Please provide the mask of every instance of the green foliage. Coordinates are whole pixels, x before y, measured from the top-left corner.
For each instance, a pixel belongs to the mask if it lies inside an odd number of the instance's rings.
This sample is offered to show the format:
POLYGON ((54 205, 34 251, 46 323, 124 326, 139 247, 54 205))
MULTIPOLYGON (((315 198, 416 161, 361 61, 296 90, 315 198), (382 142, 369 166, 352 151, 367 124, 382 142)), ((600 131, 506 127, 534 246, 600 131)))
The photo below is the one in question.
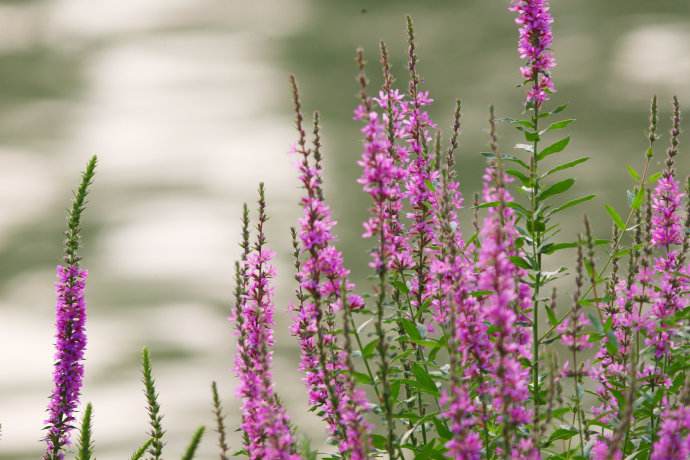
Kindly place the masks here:
POLYGON ((201 425, 194 433, 190 442, 190 443, 181 459, 183 460, 193 460, 197 449, 200 443, 204 433, 205 427, 201 425))
POLYGON ((162 427, 162 417, 158 400, 158 394, 155 387, 155 381, 152 374, 152 370, 148 348, 144 348, 142 354, 142 372, 146 398, 147 402, 147 410, 149 417, 149 434, 151 442, 148 451, 150 460, 160 460, 162 457, 162 452, 164 444, 164 436, 165 432, 162 427))
POLYGON ((88 402, 83 416, 80 434, 77 444, 77 451, 76 460, 92 460, 94 448, 92 438, 92 404, 88 402))
POLYGON ((78 252, 80 241, 81 219, 82 214, 86 207, 89 189, 93 182, 97 161, 97 157, 93 155, 87 164, 85 169, 82 174, 82 178, 79 187, 74 193, 74 198, 72 205, 67 214, 67 229, 65 233, 65 238, 64 260, 67 265, 73 265, 79 262, 78 252))

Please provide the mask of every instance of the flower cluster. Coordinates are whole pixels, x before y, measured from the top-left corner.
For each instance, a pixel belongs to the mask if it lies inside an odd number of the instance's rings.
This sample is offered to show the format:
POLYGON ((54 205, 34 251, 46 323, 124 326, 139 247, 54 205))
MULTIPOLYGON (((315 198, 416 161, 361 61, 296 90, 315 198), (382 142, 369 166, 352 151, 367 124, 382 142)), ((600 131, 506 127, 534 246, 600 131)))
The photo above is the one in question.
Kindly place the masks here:
POLYGON ((307 148, 302 122, 301 108, 296 84, 293 77, 292 82, 299 137, 296 153, 301 156, 299 164, 300 180, 305 192, 300 203, 304 212, 299 222, 299 239, 306 258, 301 264, 298 275, 300 295, 292 331, 300 340, 301 356, 301 368, 306 374, 305 380, 309 390, 309 400, 312 405, 322 410, 332 435, 338 442, 340 452, 348 455, 355 460, 366 458, 368 425, 364 419, 367 404, 363 392, 355 386, 351 376, 347 371, 346 356, 338 350, 336 334, 335 313, 341 309, 356 310, 364 306, 362 298, 354 294, 347 294, 355 287, 348 279, 349 272, 344 266, 342 254, 333 246, 334 238, 331 230, 335 225, 330 209, 323 199, 321 161, 318 116, 315 120, 313 150, 307 148))
POLYGON ((527 94, 527 102, 539 106, 549 99, 549 93, 554 92, 555 88, 550 73, 551 69, 556 65, 555 60, 550 50, 553 39, 553 34, 551 28, 553 21, 550 11, 549 0, 513 0, 511 10, 519 14, 515 21, 519 26, 519 39, 518 50, 520 57, 527 62, 521 69, 521 73, 524 79, 533 83, 527 94))
MULTIPOLYGON (((84 295, 87 272, 76 265, 66 266, 57 266, 57 272, 56 341, 55 367, 53 377, 55 387, 50 399, 48 425, 46 458, 52 459, 56 448, 69 443, 69 433, 75 420, 74 413, 78 407, 83 380, 84 369, 83 362, 87 339, 85 328, 86 322, 86 305, 84 295)), ((60 453, 57 458, 63 458, 60 453)))
POLYGON ((242 320, 238 325, 238 333, 243 339, 238 345, 236 361, 236 373, 240 382, 239 393, 242 399, 242 429, 247 438, 246 448, 251 459, 284 460, 296 460, 301 458, 296 454, 287 416, 274 391, 271 374, 272 348, 274 344, 273 331, 273 288, 270 283, 276 272, 271 263, 274 253, 263 244, 263 223, 266 216, 260 215, 258 240, 255 250, 249 254, 245 263, 246 288, 239 310, 242 320))

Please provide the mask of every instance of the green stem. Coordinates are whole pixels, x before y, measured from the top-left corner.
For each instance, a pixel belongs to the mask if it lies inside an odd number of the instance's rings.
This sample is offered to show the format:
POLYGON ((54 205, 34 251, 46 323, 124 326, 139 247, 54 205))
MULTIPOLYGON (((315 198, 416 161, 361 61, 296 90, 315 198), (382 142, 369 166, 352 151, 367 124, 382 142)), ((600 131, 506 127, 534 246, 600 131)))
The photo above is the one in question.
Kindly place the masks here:
MULTIPOLYGON (((538 196, 540 187, 538 169, 538 165, 539 115, 539 106, 535 104, 532 119, 535 136, 532 147, 532 159, 530 163, 532 188, 530 217, 532 226, 532 257, 536 264, 534 268, 536 272, 532 295, 533 314, 532 331, 533 350, 532 357, 532 382, 534 413, 534 426, 538 427, 540 418, 539 401, 540 386, 539 381, 539 347, 540 343, 539 334, 539 310, 538 305, 541 286, 542 257, 540 248, 541 246, 541 231, 536 227, 535 223, 537 218, 538 196)), ((540 453, 540 445, 536 446, 538 456, 540 453)), ((536 87, 538 76, 535 76, 534 84, 536 87)))

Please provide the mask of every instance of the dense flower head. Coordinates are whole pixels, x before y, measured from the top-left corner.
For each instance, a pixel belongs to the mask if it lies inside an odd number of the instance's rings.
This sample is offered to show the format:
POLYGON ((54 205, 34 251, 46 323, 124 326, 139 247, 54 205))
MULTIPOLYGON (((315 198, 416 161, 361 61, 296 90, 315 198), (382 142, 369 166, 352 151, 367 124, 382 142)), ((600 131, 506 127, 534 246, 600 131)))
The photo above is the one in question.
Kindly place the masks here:
POLYGON ((510 9, 518 14, 516 22, 519 26, 518 54, 527 62, 521 69, 522 78, 534 82, 527 95, 527 101, 539 106, 549 98, 549 93, 556 91, 550 75, 551 69, 555 67, 556 63, 550 48, 553 40, 551 25, 553 21, 550 11, 549 0, 513 0, 510 9))
POLYGON ((392 129, 394 134, 404 135, 401 129, 402 121, 406 115, 407 105, 399 92, 382 92, 374 101, 382 113, 373 109, 368 113, 362 103, 355 112, 355 119, 368 121, 362 130, 365 137, 362 158, 358 163, 363 169, 362 175, 358 181, 372 198, 373 204, 370 217, 364 224, 365 231, 363 237, 370 238, 380 234, 381 245, 373 253, 372 267, 379 270, 386 264, 386 268, 399 270, 411 267, 413 262, 400 218, 403 207, 403 192, 402 187, 408 176, 407 160, 410 155, 406 146, 392 143, 387 129, 392 129))
POLYGON ((299 179, 305 192, 300 200, 303 214, 299 222, 298 238, 305 260, 301 261, 298 254, 298 304, 294 307, 296 314, 292 328, 293 334, 299 338, 301 354, 300 368, 305 374, 310 404, 319 410, 328 424, 330 433, 337 442, 340 453, 355 459, 367 458, 368 447, 367 436, 368 428, 363 415, 368 408, 364 394, 358 391, 347 368, 347 356, 339 350, 336 335, 335 312, 344 309, 356 310, 364 307, 364 300, 352 292, 355 285, 348 280, 349 272, 344 265, 342 253, 334 247, 335 238, 332 231, 336 223, 323 197, 321 163, 318 140, 318 122, 314 125, 315 139, 313 150, 307 147, 302 126, 302 117, 297 87, 293 80, 293 93, 295 105, 299 140, 293 151, 299 158, 299 179))
POLYGON ((680 210, 683 194, 680 192, 678 183, 674 176, 670 174, 664 174, 664 176, 657 181, 652 197, 652 232, 651 236, 652 244, 659 247, 666 247, 682 243, 682 230, 680 210))
POLYGON ((278 402, 274 389, 271 372, 272 348, 274 344, 273 329, 273 316, 274 312, 272 279, 276 273, 271 261, 276 254, 264 246, 258 248, 249 254, 245 263, 246 267, 247 290, 244 294, 240 310, 243 321, 237 325, 243 329, 237 332, 245 339, 238 343, 236 362, 236 373, 240 382, 238 391, 242 401, 242 429, 248 438, 247 449, 250 459, 296 460, 300 457, 295 453, 294 442, 285 410, 278 402))
MULTIPOLYGON (((84 370, 83 363, 87 339, 85 331, 86 315, 86 305, 84 295, 87 272, 76 265, 63 266, 58 265, 56 270, 58 280, 56 284, 57 299, 56 306, 56 345, 55 363, 53 376, 54 388, 48 409, 49 417, 46 421, 48 428, 46 439, 48 444, 46 456, 51 455, 54 447, 70 443, 70 433, 75 419, 74 414, 78 406, 82 387, 84 370)), ((63 459, 61 451, 58 456, 63 459)))
MULTIPOLYGON (((529 370, 520 360, 529 356, 531 340, 526 323, 525 311, 530 305, 530 288, 520 280, 525 274, 512 262, 511 257, 518 255, 515 248, 516 234, 514 211, 505 205, 513 199, 503 185, 506 181, 507 177, 500 177, 497 169, 490 166, 486 171, 484 178, 484 201, 501 203, 497 207, 489 208, 480 233, 481 245, 478 264, 478 290, 491 292, 483 298, 481 309, 483 314, 493 331, 490 335, 493 348, 490 364, 492 385, 489 389, 489 393, 493 399, 493 406, 499 415, 499 421, 513 427, 529 423, 531 419, 531 413, 526 404, 529 398, 529 370)), ((526 454, 514 458, 528 458, 526 454)))
POLYGON ((658 441, 654 444, 652 453, 651 460, 687 460, 690 456, 690 406, 683 406, 673 409, 667 409, 662 416, 661 426, 658 436, 658 441))

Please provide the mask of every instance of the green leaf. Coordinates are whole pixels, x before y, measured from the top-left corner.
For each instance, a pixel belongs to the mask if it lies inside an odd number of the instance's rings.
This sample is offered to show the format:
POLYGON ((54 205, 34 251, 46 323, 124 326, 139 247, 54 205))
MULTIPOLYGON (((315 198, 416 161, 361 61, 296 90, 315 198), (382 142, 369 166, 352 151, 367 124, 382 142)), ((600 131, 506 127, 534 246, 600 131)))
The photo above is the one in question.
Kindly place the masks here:
POLYGON ((569 439, 578 434, 578 430, 570 428, 558 428, 552 432, 546 444, 546 445, 550 445, 555 441, 561 440, 565 440, 569 439))
POLYGON ((379 339, 377 338, 370 341, 367 345, 366 344, 362 350, 362 355, 366 358, 370 358, 374 355, 379 339))
POLYGON ((152 441, 148 450, 151 460, 160 460, 162 457, 162 451, 164 444, 164 436, 165 432, 162 427, 162 420, 163 416, 160 412, 160 406, 158 402, 158 394, 155 386, 149 352, 147 348, 144 348, 142 354, 142 368, 143 380, 145 387, 145 393, 147 401, 147 410, 149 417, 150 436, 152 441))
POLYGON ((405 282, 399 279, 395 279, 391 281, 391 284, 395 287, 397 291, 405 295, 409 294, 409 289, 405 282))
POLYGON ((435 383, 431 377, 428 373, 419 363, 414 363, 412 370, 419 388, 424 391, 434 395, 438 395, 438 390, 435 383))
POLYGON ((407 318, 401 318, 400 320, 403 328, 410 339, 414 340, 422 340, 422 337, 416 324, 411 320, 407 318))
POLYGON ((597 196, 592 194, 586 196, 574 199, 567 202, 553 209, 550 213, 552 215, 562 211, 569 208, 591 200, 597 196))
POLYGON ((547 147, 540 151, 537 157, 540 160, 542 160, 548 156, 563 151, 567 147, 570 142, 570 137, 565 137, 567 138, 562 139, 547 147))
POLYGON ((656 183, 661 177, 662 176, 662 172, 658 172, 649 176, 648 180, 647 178, 647 183, 650 185, 652 185, 656 183))
POLYGON ((525 131, 523 132, 525 140, 529 142, 536 142, 540 140, 540 138, 539 134, 534 132, 525 131))
POLYGON ((568 106, 567 104, 564 104, 559 106, 550 113, 553 114, 557 114, 565 110, 568 106))
POLYGON ((567 119, 552 123, 551 125, 541 132, 544 133, 562 129, 565 128, 575 121, 575 119, 567 119))
POLYGON ((549 243, 543 247, 541 252, 544 254, 552 254, 560 250, 573 248, 577 247, 577 243, 573 242, 567 242, 565 243, 549 243))
POLYGON ((540 202, 552 196, 563 193, 571 188, 575 182, 575 180, 571 178, 555 183, 539 194, 538 199, 540 202))
POLYGON ((625 231, 626 229, 626 224, 618 213, 613 207, 609 205, 605 205, 605 208, 607 212, 615 224, 621 231, 625 231))
POLYGON ((371 434, 370 437, 373 446, 378 449, 385 450, 387 446, 387 439, 385 436, 377 434, 371 434))
POLYGON ((531 187, 531 179, 527 175, 520 171, 515 169, 508 169, 507 168, 506 173, 514 177, 520 181, 525 187, 531 187))
POLYGON ((352 371, 352 374, 356 382, 360 384, 367 385, 374 385, 374 383, 368 374, 363 373, 356 371, 352 371))
POLYGON ((140 460, 145 455, 153 440, 149 439, 137 449, 130 458, 130 460, 140 460))
POLYGON ((639 209, 642 204, 644 197, 644 189, 643 187, 639 187, 639 188, 633 199, 631 203, 631 208, 635 210, 639 209))
POLYGON ((205 426, 200 426, 194 433, 189 445, 182 458, 182 460, 191 460, 194 458, 195 454, 205 430, 205 426))
POLYGON ((589 160, 591 157, 582 157, 577 159, 557 166, 546 172, 542 177, 546 177, 557 172, 571 168, 576 166, 589 160))
POLYGON ((530 264, 524 259, 518 256, 511 256, 510 259, 513 263, 514 264, 518 267, 526 269, 530 269, 532 268, 530 264))
POLYGON ((627 168, 628 171, 630 175, 633 180, 638 181, 640 180, 640 177, 638 173, 632 166, 628 165, 627 168))
POLYGON ((552 327, 556 327, 558 324, 558 320, 553 310, 549 305, 545 305, 545 309, 547 314, 547 316, 549 323, 552 327))
POLYGON ((84 412, 80 434, 77 445, 77 451, 76 460, 92 460, 94 448, 92 438, 92 404, 88 403, 84 412))

